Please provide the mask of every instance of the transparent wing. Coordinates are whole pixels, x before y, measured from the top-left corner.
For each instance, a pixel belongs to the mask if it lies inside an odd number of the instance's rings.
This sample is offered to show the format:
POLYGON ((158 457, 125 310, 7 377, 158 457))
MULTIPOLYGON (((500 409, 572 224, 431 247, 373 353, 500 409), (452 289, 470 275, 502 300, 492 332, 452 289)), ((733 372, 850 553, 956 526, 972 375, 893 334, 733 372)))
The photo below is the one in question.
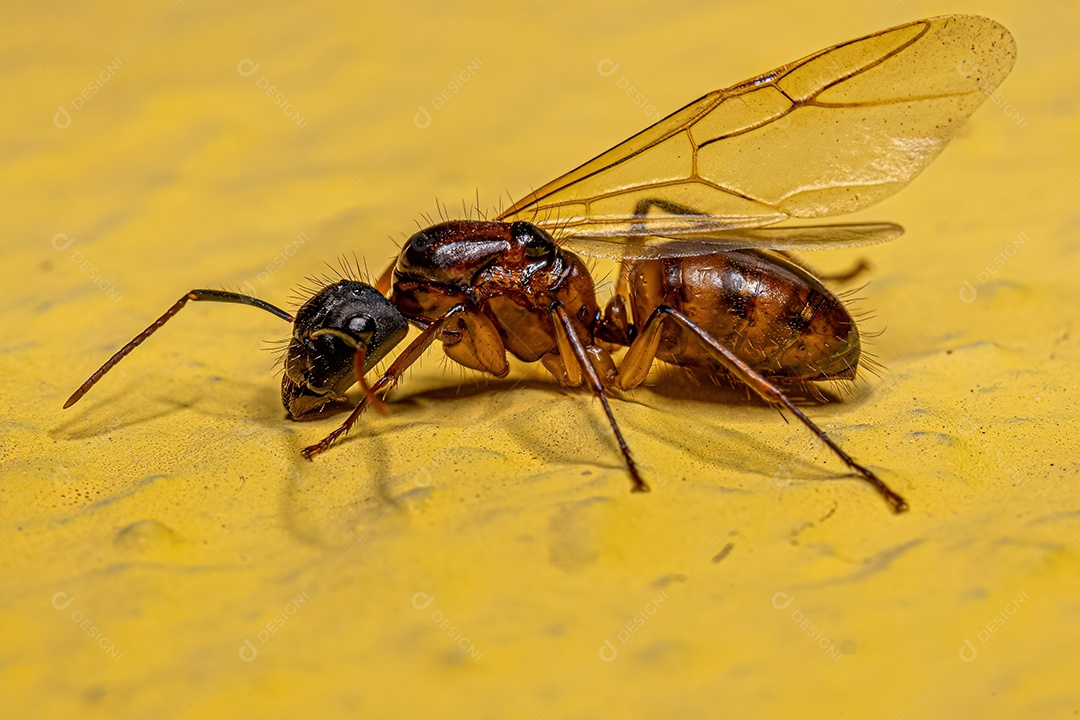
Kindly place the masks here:
POLYGON ((501 220, 527 220, 562 234, 621 242, 627 237, 719 234, 731 230, 766 226, 790 218, 813 218, 859 211, 902 188, 938 154, 968 116, 990 95, 1012 68, 1017 49, 1006 28, 984 17, 956 15, 919 20, 830 48, 730 88, 712 92, 528 196, 500 215, 501 220))
POLYGON ((621 259, 654 259, 707 254, 719 251, 750 248, 798 251, 858 247, 891 241, 904 233, 899 225, 888 223, 867 224, 845 224, 759 228, 721 231, 700 237, 689 235, 676 235, 668 237, 648 236, 630 236, 617 243, 608 238, 572 235, 558 241, 579 253, 591 257, 621 259))

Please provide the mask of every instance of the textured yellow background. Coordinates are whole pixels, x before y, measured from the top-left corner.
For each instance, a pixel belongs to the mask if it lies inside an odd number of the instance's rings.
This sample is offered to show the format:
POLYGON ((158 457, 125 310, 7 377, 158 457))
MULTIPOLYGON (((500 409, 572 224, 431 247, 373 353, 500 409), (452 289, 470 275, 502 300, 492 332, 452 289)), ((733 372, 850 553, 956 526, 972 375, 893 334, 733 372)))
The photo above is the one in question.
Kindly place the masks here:
POLYGON ((1078 191, 1077 6, 986 2, 756 3, 604 4, 549 0, 451 6, 442 3, 234 4, 165 0, 159 3, 16 3, 1 24, 2 228, 0 570, 0 716, 196 718, 251 716, 631 717, 635 716, 1072 717, 1080 706, 1076 652, 1080 619, 1076 310, 1078 191), (656 491, 634 496, 596 404, 519 365, 509 380, 466 384, 433 353, 396 393, 390 417, 369 416, 347 440, 310 464, 298 452, 337 424, 285 422, 264 340, 285 337, 285 323, 245 307, 193 304, 74 408, 61 412, 63 400, 101 361, 191 287, 245 287, 274 302, 339 255, 355 253, 379 268, 436 203, 496 205, 545 182, 693 98, 842 40, 940 12, 980 12, 1006 24, 1020 46, 1016 70, 931 168, 900 194, 857 218, 899 221, 909 233, 889 246, 810 259, 828 270, 865 255, 876 268, 863 295, 885 334, 872 345, 888 369, 846 401, 808 412, 909 499, 913 511, 898 518, 805 432, 763 406, 662 381, 614 407, 656 491))

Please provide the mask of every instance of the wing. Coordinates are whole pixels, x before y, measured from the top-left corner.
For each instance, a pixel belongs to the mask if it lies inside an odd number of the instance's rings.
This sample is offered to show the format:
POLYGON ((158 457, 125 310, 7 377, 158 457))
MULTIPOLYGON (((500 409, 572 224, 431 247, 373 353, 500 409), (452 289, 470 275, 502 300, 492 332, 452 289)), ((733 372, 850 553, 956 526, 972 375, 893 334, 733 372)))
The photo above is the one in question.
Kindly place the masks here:
POLYGON ((799 251, 858 247, 891 241, 904 233, 899 225, 888 223, 842 224, 816 226, 792 226, 719 231, 706 236, 676 235, 668 237, 648 236, 627 236, 617 243, 610 238, 573 235, 560 239, 580 254, 591 257, 621 259, 657 259, 708 254, 720 251, 751 248, 799 251))
MULTIPOLYGON (((957 15, 920 20, 832 47, 733 87, 712 92, 512 205, 499 220, 526 220, 573 238, 574 247, 585 237, 617 244, 629 237, 695 235, 719 238, 729 231, 766 226, 790 218, 813 218, 852 212, 866 207, 900 190, 939 153, 969 115, 990 95, 1012 68, 1017 48, 1006 28, 984 17, 957 15)), ((760 234, 742 234, 747 242, 760 234)))

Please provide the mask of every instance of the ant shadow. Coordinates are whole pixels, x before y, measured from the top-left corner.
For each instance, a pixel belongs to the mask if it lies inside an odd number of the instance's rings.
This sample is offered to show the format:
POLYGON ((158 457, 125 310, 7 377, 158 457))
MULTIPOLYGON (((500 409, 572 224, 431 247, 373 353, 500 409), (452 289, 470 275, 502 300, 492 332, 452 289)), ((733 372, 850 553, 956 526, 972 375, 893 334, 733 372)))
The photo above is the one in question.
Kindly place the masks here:
MULTIPOLYGON (((444 483, 426 468, 395 473, 392 446, 403 434, 419 436, 429 428, 466 430, 476 416, 455 421, 452 409, 429 418, 424 415, 453 401, 488 397, 508 399, 484 406, 484 422, 510 433, 516 448, 498 448, 499 452, 525 452, 541 458, 551 468, 589 466, 618 473, 625 471, 610 428, 588 390, 564 388, 552 381, 532 378, 516 379, 481 379, 411 392, 407 388, 396 390, 389 404, 389 417, 365 417, 327 455, 355 446, 362 457, 368 481, 356 487, 352 499, 339 507, 349 522, 366 525, 399 506, 408 507, 408 498, 422 498, 444 483), (552 396, 528 412, 547 415, 533 423, 519 421, 523 410, 512 394, 519 389, 538 391, 552 396), (567 432, 550 434, 551 403, 574 404, 579 417, 567 421, 567 432), (423 483, 414 482, 420 472, 426 476, 423 483)), ((770 479, 777 487, 807 481, 852 481, 855 476, 845 471, 829 471, 799 455, 770 445, 754 434, 725 427, 722 421, 703 423, 701 414, 682 422, 652 398, 694 402, 722 407, 771 408, 735 383, 701 381, 676 368, 661 369, 655 385, 637 391, 632 398, 615 392, 614 412, 621 425, 630 431, 628 441, 633 449, 635 436, 647 436, 678 453, 686 461, 679 464, 691 477, 665 475, 666 469, 658 472, 649 458, 636 455, 639 465, 650 472, 653 486, 664 486, 670 481, 703 478, 718 492, 755 493, 755 489, 724 483, 723 476, 754 475, 770 479), (675 421, 644 422, 618 410, 619 400, 647 407, 675 421)), ((342 405, 319 415, 317 419, 325 419, 352 409, 342 405)), ((297 485, 288 502, 297 511, 296 501, 307 503, 297 485)), ((822 400, 809 394, 801 400, 821 406, 822 400)), ((599 482, 605 472, 583 482, 599 482)), ((318 533, 308 532, 307 540, 315 540, 318 533)), ((455 485, 460 479, 461 471, 454 471, 455 485)), ((796 432, 805 431, 796 423, 796 432)))
MULTIPOLYGON (((603 472, 582 479, 584 484, 605 484, 609 473, 625 472, 608 423, 588 389, 569 389, 542 377, 503 379, 474 376, 458 383, 410 391, 408 382, 393 391, 387 417, 367 412, 350 433, 313 462, 303 459, 299 451, 332 430, 354 406, 352 402, 335 404, 299 423, 287 421, 278 397, 261 384, 232 378, 189 393, 183 400, 161 392, 149 397, 133 386, 98 395, 88 409, 54 427, 52 435, 79 441, 154 422, 186 411, 217 420, 232 421, 241 437, 258 430, 282 434, 280 468, 265 467, 266 475, 282 479, 281 521, 294 536, 307 544, 336 546, 353 542, 363 528, 372 528, 393 511, 408 513, 412 500, 421 501, 444 483, 436 469, 402 471, 397 444, 432 430, 466 430, 477 420, 474 413, 456 420, 453 410, 432 412, 457 400, 495 398, 484 406, 483 421, 508 432, 514 447, 489 449, 503 454, 526 453, 542 459, 549 471, 535 476, 538 481, 565 468, 595 467, 603 472), (522 421, 523 408, 517 390, 535 391, 548 397, 526 411, 543 415, 537 422, 522 421), (551 432, 559 413, 576 413, 559 432, 551 432), (349 462, 334 461, 352 445, 349 462), (424 482, 415 481, 419 472, 425 472, 424 482)), ((723 482, 725 471, 771 478, 776 483, 852 479, 852 474, 829 472, 795 454, 771 447, 752 434, 725 427, 721 418, 704 423, 700 411, 689 422, 665 401, 689 402, 719 408, 770 408, 738 383, 687 374, 686 369, 666 366, 650 376, 650 385, 629 393, 611 392, 613 409, 633 450, 636 437, 650 437, 686 460, 679 465, 693 477, 677 477, 650 457, 635 456, 655 488, 674 480, 701 479, 718 492, 755 492, 723 482), (643 421, 640 413, 619 412, 621 402, 648 408, 664 421, 643 421)), ((467 470, 453 470, 454 483, 468 477, 467 470)), ((820 399, 807 396, 804 401, 821 406, 820 399)))
POLYGON ((187 411, 193 412, 205 418, 251 424, 267 429, 279 426, 285 416, 282 406, 266 393, 264 386, 234 378, 221 378, 219 393, 216 380, 197 391, 189 392, 185 399, 178 399, 175 393, 149 396, 142 385, 133 384, 127 389, 114 390, 110 393, 98 392, 92 400, 83 399, 75 409, 67 409, 72 414, 53 426, 49 434, 57 439, 80 440, 96 438, 111 432, 142 426, 187 411), (245 408, 244 418, 238 418, 237 406, 245 408))
MULTIPOLYGON (((743 383, 722 371, 710 372, 700 369, 666 364, 649 376, 652 382, 642 387, 652 395, 674 400, 712 403, 717 405, 766 408, 772 406, 743 383)), ((863 402, 867 393, 867 386, 860 381, 813 382, 796 382, 788 384, 773 379, 774 384, 798 406, 821 407, 837 404, 856 406, 863 402)), ((631 402, 638 389, 621 394, 624 398, 629 397, 631 402)))

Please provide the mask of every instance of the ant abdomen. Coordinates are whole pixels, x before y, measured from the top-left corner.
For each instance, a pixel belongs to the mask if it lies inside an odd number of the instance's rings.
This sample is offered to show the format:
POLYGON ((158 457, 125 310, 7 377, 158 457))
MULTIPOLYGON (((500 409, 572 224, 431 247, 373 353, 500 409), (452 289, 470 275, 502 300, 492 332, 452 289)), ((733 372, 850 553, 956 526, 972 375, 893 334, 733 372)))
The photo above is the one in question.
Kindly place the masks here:
MULTIPOLYGON (((738 250, 695 256, 636 262, 630 271, 630 296, 636 324, 642 325, 656 306, 665 305, 678 309, 720 343, 729 347, 756 372, 777 380, 806 381, 853 379, 857 373, 861 350, 858 328, 846 307, 822 282, 796 263, 775 254, 750 250, 738 250)), ((718 369, 717 363, 698 341, 676 326, 671 326, 661 339, 656 357, 679 365, 718 369)))

